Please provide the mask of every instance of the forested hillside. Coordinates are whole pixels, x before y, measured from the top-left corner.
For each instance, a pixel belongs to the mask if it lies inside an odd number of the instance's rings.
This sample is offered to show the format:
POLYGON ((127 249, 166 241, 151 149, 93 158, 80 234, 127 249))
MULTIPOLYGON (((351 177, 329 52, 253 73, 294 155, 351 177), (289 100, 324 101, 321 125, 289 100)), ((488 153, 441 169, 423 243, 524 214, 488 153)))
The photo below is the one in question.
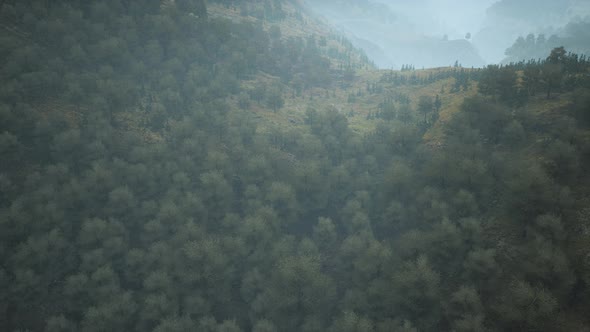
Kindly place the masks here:
POLYGON ((317 26, 311 34, 289 24, 314 20, 294 1, 265 1, 135 0, 69 1, 61 0, 0 0, 0 331, 196 331, 223 332, 254 331, 586 331, 590 329, 590 65, 587 59, 557 47, 542 60, 476 69, 450 68, 419 70, 404 65, 403 71, 377 70, 347 40, 317 26))

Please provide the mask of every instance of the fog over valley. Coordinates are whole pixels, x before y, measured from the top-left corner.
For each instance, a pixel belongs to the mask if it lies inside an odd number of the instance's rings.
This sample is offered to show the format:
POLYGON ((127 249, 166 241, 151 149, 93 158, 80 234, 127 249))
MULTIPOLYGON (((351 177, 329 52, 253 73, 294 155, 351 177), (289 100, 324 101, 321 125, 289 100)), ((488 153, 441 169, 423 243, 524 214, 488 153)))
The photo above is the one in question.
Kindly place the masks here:
POLYGON ((521 36, 544 34, 548 39, 552 34, 563 35, 565 26, 572 22, 587 22, 590 11, 590 2, 582 0, 572 0, 556 1, 508 0, 496 1, 492 0, 474 1, 422 0, 412 1, 390 0, 318 0, 306 1, 306 5, 322 16, 348 37, 354 44, 363 49, 379 68, 399 68, 409 64, 419 68, 437 67, 453 65, 457 60, 463 67, 481 67, 487 64, 499 63, 506 59, 505 51, 521 36))

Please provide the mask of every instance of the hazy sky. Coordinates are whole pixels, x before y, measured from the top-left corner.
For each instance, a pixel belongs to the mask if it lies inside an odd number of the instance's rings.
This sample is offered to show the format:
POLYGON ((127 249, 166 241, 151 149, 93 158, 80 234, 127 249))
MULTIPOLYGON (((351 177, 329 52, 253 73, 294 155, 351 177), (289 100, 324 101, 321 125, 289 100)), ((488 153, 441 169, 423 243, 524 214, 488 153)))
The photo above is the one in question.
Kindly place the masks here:
POLYGON ((452 39, 456 39, 463 38, 467 32, 474 34, 481 28, 485 18, 485 13, 487 8, 497 0, 414 0, 410 1, 406 0, 375 0, 386 4, 393 8, 396 12, 408 17, 412 22, 416 22, 416 27, 421 29, 423 33, 434 36, 443 35, 447 34, 452 39), (425 20, 426 15, 429 19, 425 20))

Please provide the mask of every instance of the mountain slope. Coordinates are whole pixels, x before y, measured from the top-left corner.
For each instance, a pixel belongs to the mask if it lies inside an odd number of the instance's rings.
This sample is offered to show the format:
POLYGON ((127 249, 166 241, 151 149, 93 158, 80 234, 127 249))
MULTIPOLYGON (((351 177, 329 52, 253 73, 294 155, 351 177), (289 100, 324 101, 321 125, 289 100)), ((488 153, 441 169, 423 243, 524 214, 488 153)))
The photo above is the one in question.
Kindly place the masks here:
POLYGON ((377 70, 355 60, 353 52, 330 51, 330 45, 348 47, 348 42, 319 35, 290 39, 277 3, 289 14, 288 2, 269 1, 262 20, 250 15, 236 17, 235 1, 220 1, 224 6, 196 1, 1 1, 0 67, 0 329, 4 331, 480 331, 582 331, 588 328, 590 268, 588 257, 590 122, 590 64, 557 48, 545 62, 482 69, 442 68, 427 70, 377 70))

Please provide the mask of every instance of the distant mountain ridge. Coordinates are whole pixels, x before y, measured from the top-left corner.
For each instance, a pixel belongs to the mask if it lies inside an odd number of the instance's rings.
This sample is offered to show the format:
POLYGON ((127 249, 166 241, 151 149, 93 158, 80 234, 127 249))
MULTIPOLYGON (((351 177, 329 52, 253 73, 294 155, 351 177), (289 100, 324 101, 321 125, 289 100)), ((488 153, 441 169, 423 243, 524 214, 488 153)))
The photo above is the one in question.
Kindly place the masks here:
MULTIPOLYGON (((501 62, 505 57, 505 50, 510 47, 519 36, 525 36, 529 34, 543 34, 548 38, 552 35, 564 36, 566 27, 569 23, 587 20, 590 13, 590 2, 583 0, 573 0, 555 1, 543 0, 539 1, 529 0, 515 1, 503 0, 495 3, 488 9, 483 28, 473 35, 473 42, 485 57, 488 62, 501 62)), ((540 50, 537 54, 545 53, 552 48, 548 46, 540 50)), ((514 60, 517 56, 511 55, 514 60)))
POLYGON ((564 46, 567 51, 582 55, 590 55, 590 21, 571 22, 556 34, 548 37, 543 34, 529 34, 525 37, 521 36, 517 39, 511 47, 506 50, 506 58, 501 62, 506 63, 524 61, 532 59, 541 59, 545 57, 552 48, 564 46))
POLYGON ((307 1, 306 3, 313 11, 322 16, 354 42, 356 46, 362 48, 375 62, 380 68, 399 68, 405 64, 412 64, 418 67, 438 67, 450 65, 457 61, 467 67, 477 67, 485 65, 484 61, 470 42, 464 39, 450 40, 444 36, 436 37, 425 35, 401 13, 395 12, 384 4, 368 0, 362 1, 342 0, 338 1, 307 1))

